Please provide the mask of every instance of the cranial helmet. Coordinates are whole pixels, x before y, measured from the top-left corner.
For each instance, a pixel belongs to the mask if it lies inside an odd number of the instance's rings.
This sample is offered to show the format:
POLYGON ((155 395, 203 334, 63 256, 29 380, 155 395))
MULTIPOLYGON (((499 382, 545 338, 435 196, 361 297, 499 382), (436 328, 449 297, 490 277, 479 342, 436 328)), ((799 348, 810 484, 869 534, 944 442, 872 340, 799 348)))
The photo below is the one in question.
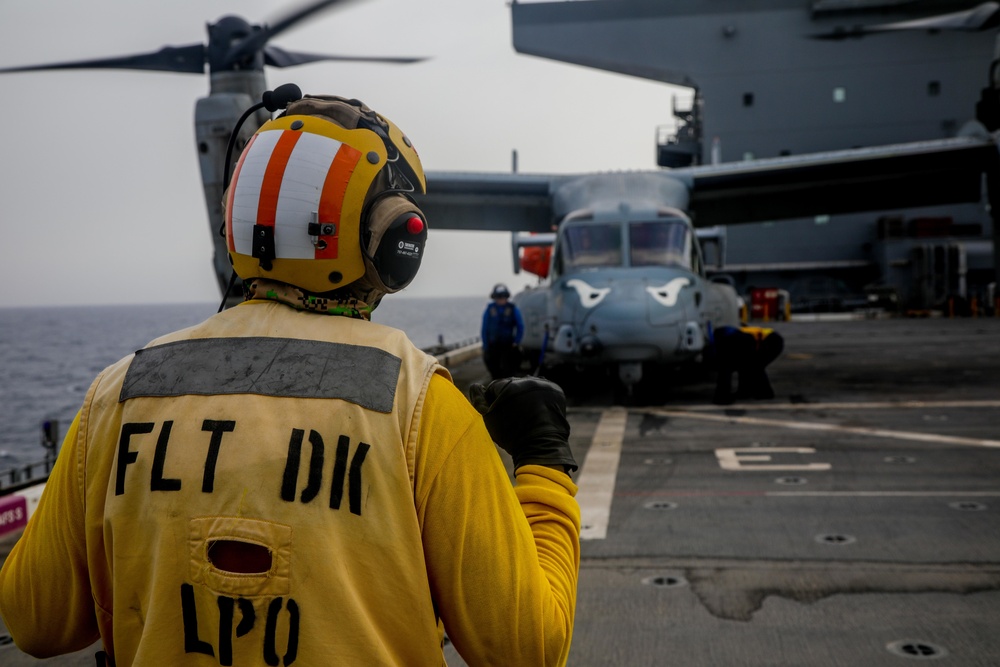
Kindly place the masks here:
POLYGON ((491 299, 504 298, 510 298, 510 292, 506 285, 502 284, 496 284, 490 296, 491 299))
POLYGON ((393 124, 358 101, 330 96, 308 96, 289 104, 284 115, 263 124, 247 144, 235 168, 226 197, 225 227, 230 260, 237 275, 244 280, 260 277, 281 281, 318 295, 341 289, 375 306, 384 294, 399 291, 411 282, 420 266, 428 230, 423 214, 408 195, 427 191, 419 156, 406 136, 393 124))

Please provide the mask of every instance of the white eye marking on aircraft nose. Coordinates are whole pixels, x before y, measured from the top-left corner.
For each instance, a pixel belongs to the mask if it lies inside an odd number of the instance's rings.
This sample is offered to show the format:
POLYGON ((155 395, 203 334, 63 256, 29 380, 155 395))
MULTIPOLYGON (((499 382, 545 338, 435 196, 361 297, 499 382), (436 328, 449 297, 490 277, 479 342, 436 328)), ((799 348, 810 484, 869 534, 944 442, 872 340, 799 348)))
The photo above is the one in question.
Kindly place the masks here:
POLYGON ((657 302, 666 307, 671 307, 675 305, 681 288, 692 283, 688 278, 678 277, 659 287, 647 287, 646 290, 657 302))
POLYGON ((578 279, 567 280, 566 285, 573 288, 577 293, 584 308, 592 308, 601 302, 611 290, 611 287, 601 288, 595 288, 589 285, 582 280, 578 279))

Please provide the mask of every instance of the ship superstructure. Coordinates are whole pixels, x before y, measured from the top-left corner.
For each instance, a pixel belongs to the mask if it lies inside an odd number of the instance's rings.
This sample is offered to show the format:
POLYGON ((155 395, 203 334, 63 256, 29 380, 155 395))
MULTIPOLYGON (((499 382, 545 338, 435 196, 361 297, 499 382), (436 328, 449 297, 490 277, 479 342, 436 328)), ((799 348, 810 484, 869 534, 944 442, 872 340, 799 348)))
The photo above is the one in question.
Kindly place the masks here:
MULTIPOLYGON (((952 137, 969 130, 982 89, 988 84, 997 36, 998 4, 957 0, 590 0, 570 2, 517 3, 512 6, 514 46, 518 52, 687 87, 691 94, 674 104, 680 127, 674 135, 658 134, 656 161, 664 167, 782 156, 952 137)), ((743 289, 773 284, 804 296, 819 285, 846 283, 852 293, 878 283, 910 308, 936 307, 950 297, 993 301, 989 286, 994 280, 992 225, 986 203, 943 208, 885 211, 849 216, 830 216, 818 209, 814 218, 787 222, 734 225, 727 229, 725 268, 743 289)))

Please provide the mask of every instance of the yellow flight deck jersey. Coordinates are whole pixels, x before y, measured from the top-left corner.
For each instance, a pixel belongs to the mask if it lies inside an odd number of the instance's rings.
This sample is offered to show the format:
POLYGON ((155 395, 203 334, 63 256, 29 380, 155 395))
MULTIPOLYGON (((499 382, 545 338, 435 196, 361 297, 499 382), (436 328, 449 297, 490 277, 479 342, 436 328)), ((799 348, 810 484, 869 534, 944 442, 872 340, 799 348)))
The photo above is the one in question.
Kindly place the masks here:
POLYGON ((105 370, 93 383, 65 441, 38 508, 0 573, 0 612, 18 647, 40 658, 82 649, 99 638, 118 666, 137 665, 443 665, 444 629, 466 663, 531 666, 566 664, 572 634, 579 563, 579 510, 570 476, 543 466, 523 466, 513 487, 481 418, 432 358, 415 348, 401 332, 372 322, 301 312, 275 302, 251 301, 162 339, 105 370), (221 567, 214 555, 234 542, 250 544, 263 558, 245 574, 221 567))
POLYGON ((769 335, 775 330, 771 329, 759 327, 743 326, 739 329, 744 333, 750 334, 755 340, 758 345, 769 335))

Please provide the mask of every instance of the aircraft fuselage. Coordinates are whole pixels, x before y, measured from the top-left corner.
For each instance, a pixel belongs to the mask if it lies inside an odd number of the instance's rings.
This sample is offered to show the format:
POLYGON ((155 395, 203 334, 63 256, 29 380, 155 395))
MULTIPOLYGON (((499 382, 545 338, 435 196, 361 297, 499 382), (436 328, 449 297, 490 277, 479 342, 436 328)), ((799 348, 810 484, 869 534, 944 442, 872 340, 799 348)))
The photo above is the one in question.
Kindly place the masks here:
POLYGON ((687 215, 671 207, 635 208, 623 203, 607 209, 581 209, 567 216, 556 235, 549 280, 514 297, 524 317, 526 331, 522 343, 530 359, 542 359, 542 366, 616 366, 621 379, 627 387, 641 379, 643 365, 676 366, 695 358, 705 349, 712 327, 738 325, 740 302, 732 286, 709 280, 705 275, 701 250, 687 215))

